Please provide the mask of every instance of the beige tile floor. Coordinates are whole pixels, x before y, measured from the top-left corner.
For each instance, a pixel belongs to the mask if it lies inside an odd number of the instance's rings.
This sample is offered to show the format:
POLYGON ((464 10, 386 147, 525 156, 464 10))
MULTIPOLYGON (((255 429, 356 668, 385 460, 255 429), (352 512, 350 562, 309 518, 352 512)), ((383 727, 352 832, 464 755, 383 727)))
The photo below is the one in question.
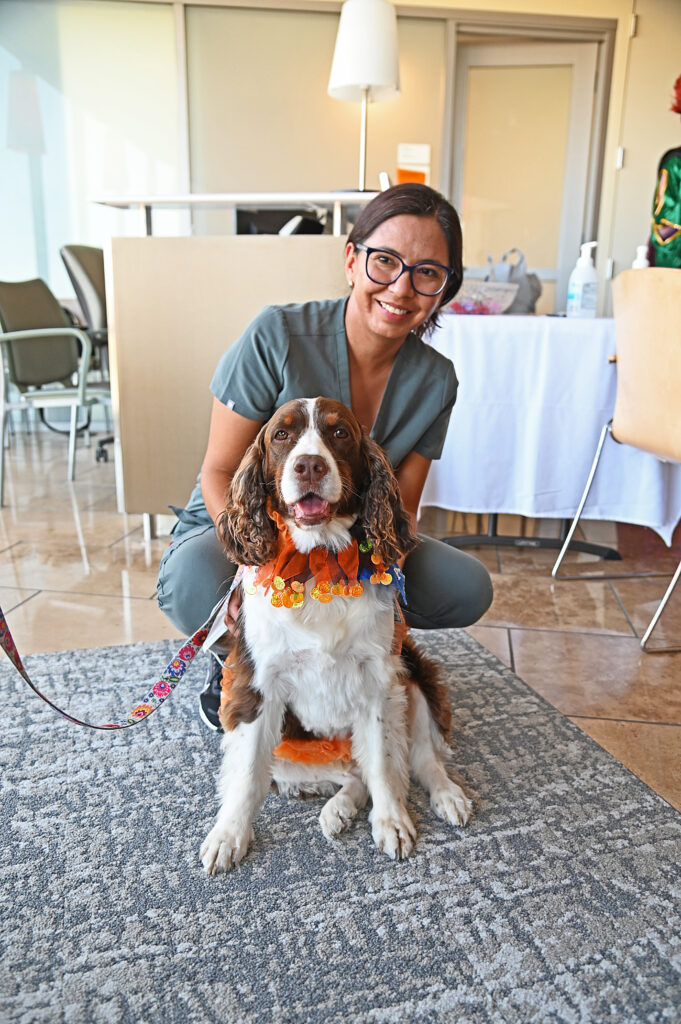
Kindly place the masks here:
MULTIPOLYGON (((568 554, 560 572, 578 578, 554 581, 550 573, 557 554, 551 549, 501 547, 469 549, 484 561, 493 577, 495 596, 489 612, 469 631, 529 685, 673 805, 681 811, 681 653, 644 654, 638 644, 681 557, 681 527, 677 530, 671 550, 649 529, 620 524, 585 522, 579 532, 591 542, 612 546, 623 556, 619 563, 580 554, 568 554), (637 579, 596 579, 604 573, 644 572, 652 575, 637 579)), ((487 517, 449 513, 426 508, 420 524, 425 531, 435 536, 487 532, 487 517)), ((676 589, 652 637, 659 646, 681 641, 681 585, 676 589)), ((529 537, 558 535, 560 523, 499 516, 498 533, 529 537)))
MULTIPOLYGON (((618 547, 624 562, 607 564, 611 571, 644 571, 654 574, 644 579, 602 580, 593 578, 607 563, 587 556, 570 556, 565 569, 579 579, 554 582, 549 574, 556 554, 546 549, 497 547, 474 550, 492 573, 496 595, 489 611, 469 632, 553 705, 681 811, 681 653, 648 655, 640 651, 639 640, 681 555, 681 530, 671 552, 650 530, 607 523, 586 523, 583 530, 590 540, 618 547)), ((0 601, 21 654, 177 638, 178 634, 155 605, 156 569, 168 537, 144 541, 141 517, 116 513, 113 463, 95 463, 94 447, 79 446, 75 483, 66 482, 66 439, 43 431, 13 436, 7 458, 5 507, 0 512, 0 601)), ((486 518, 426 509, 420 527, 435 536, 486 531, 486 518)), ((557 524, 501 516, 498 532, 531 535, 556 533, 557 524)), ((681 585, 658 626, 660 640, 681 639, 681 585)))

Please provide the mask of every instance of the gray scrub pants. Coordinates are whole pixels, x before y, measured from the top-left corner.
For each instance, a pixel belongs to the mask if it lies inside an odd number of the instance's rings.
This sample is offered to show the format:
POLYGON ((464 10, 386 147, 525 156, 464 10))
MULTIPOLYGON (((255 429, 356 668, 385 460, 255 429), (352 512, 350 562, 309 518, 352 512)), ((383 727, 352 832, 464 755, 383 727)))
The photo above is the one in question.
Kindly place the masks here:
MULTIPOLYGON (((420 543, 407 557, 404 567, 407 603, 403 610, 407 624, 413 628, 428 629, 463 627, 476 622, 490 606, 493 594, 491 580, 485 567, 473 556, 433 538, 420 536, 420 543)), ((202 525, 189 528, 181 524, 161 559, 157 587, 159 606, 177 629, 187 637, 206 621, 216 603, 226 595, 235 573, 235 566, 224 556, 213 525, 202 525)))

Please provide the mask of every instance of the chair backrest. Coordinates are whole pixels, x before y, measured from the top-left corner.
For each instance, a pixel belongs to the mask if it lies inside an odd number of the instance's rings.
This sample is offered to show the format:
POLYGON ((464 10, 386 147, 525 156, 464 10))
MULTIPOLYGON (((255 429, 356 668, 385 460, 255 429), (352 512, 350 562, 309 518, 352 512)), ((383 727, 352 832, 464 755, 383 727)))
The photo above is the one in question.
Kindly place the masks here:
MULTIPOLYGON (((79 349, 75 338, 66 336, 48 336, 28 340, 8 342, 6 348, 7 370, 10 381, 20 388, 43 385, 66 380, 78 369, 79 349)), ((19 282, 0 282, 0 325, 5 332, 21 331, 69 327, 69 319, 48 287, 40 278, 19 282)))
POLYGON ((107 317, 103 250, 95 247, 83 245, 66 245, 61 248, 60 252, 80 306, 87 328, 94 330, 102 330, 107 328, 107 317))
POLYGON ((612 430, 616 439, 664 458, 681 462, 681 328, 677 311, 681 306, 681 270, 669 268, 647 268, 623 271, 613 282, 613 298, 617 356, 617 395, 612 430))

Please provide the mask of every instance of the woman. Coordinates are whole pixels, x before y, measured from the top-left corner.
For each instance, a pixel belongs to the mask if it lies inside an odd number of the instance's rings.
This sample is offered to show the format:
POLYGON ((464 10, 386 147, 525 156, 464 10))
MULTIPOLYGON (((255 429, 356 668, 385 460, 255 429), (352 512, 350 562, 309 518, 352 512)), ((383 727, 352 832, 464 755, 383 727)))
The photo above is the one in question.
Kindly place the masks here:
MULTIPOLYGON (((188 635, 207 619, 213 606, 226 592, 236 570, 221 551, 214 524, 223 509, 225 492, 245 451, 276 408, 293 398, 325 396, 345 402, 386 452, 395 471, 404 505, 414 522, 431 460, 440 457, 457 388, 453 364, 420 339, 435 324, 438 309, 458 292, 462 277, 461 229, 456 211, 442 196, 424 184, 401 184, 381 193, 362 210, 349 237, 344 256, 350 295, 344 299, 265 308, 221 359, 210 387, 214 395, 208 444, 198 481, 186 509, 177 510, 179 521, 161 563, 158 584, 159 605, 178 629, 188 635)), ((408 625, 418 628, 462 627, 476 621, 491 604, 492 588, 487 570, 474 557, 433 539, 424 537, 404 563, 407 603, 403 611, 408 625)), ((220 678, 217 664, 201 697, 201 713, 207 723, 219 729, 220 678)), ((233 629, 238 606, 236 599, 230 602, 229 623, 233 629)))

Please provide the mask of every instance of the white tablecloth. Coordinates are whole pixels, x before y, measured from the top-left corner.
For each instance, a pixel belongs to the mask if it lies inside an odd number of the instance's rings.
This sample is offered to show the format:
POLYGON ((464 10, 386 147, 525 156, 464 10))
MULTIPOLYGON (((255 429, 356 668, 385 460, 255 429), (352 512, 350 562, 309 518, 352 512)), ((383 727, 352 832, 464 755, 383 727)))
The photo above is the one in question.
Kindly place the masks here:
MULTIPOLYGON (((494 512, 553 518, 572 518, 579 502, 603 425, 612 417, 616 391, 616 366, 606 358, 615 351, 614 322, 609 319, 583 320, 547 317, 479 316, 447 315, 431 339, 432 346, 454 362, 460 385, 441 459, 431 465, 421 503, 464 512, 494 512)), ((681 468, 608 439, 583 517, 590 519, 612 520, 650 526, 668 544, 681 515, 681 468)))

